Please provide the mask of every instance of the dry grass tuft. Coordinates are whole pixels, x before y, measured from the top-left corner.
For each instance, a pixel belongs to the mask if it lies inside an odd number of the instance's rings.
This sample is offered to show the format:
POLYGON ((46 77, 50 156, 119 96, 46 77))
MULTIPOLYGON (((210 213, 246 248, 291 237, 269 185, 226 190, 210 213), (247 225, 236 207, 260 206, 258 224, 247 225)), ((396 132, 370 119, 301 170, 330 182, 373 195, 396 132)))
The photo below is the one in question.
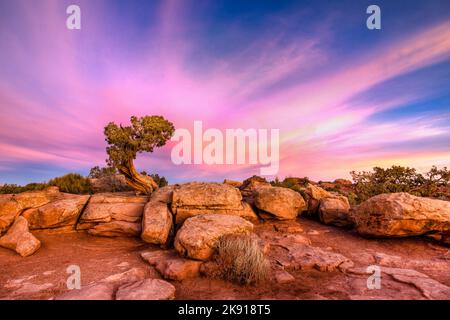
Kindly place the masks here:
POLYGON ((217 252, 215 258, 218 268, 217 276, 227 280, 237 282, 244 285, 253 284, 257 284, 267 280, 270 270, 270 265, 262 250, 257 237, 250 235, 227 235, 220 238, 216 246, 217 252))

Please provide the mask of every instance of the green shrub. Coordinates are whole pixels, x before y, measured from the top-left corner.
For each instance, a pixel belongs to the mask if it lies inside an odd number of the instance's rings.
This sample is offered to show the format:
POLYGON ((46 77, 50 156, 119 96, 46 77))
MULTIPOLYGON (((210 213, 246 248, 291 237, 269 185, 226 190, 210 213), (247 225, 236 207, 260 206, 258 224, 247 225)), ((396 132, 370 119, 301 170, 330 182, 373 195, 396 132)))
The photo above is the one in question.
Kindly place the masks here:
POLYGON ((428 172, 423 175, 416 172, 416 169, 407 167, 397 166, 393 166, 390 168, 385 169, 378 167, 374 167, 372 172, 356 172, 354 171, 350 172, 354 181, 356 198, 357 202, 362 202, 373 196, 384 193, 405 192, 418 196, 433 197, 439 197, 446 196, 446 192, 450 186, 450 171, 445 167, 439 170, 435 165, 428 172))
POLYGON ((91 178, 99 178, 108 177, 116 174, 117 172, 116 168, 108 166, 106 167, 102 167, 96 166, 92 168, 91 167, 88 177, 91 178))
POLYGON ((45 183, 30 183, 24 186, 20 186, 15 184, 5 184, 2 186, 0 186, 0 194, 12 194, 19 193, 27 191, 36 191, 45 189, 48 185, 45 183))
POLYGON ((168 180, 163 176, 159 176, 159 174, 149 174, 145 171, 142 171, 141 174, 142 175, 150 176, 154 181, 160 188, 168 185, 168 180))
POLYGON ((61 192, 71 193, 78 194, 82 194, 93 193, 92 185, 89 179, 79 174, 74 173, 70 173, 63 176, 51 179, 48 183, 49 186, 57 186, 61 192))

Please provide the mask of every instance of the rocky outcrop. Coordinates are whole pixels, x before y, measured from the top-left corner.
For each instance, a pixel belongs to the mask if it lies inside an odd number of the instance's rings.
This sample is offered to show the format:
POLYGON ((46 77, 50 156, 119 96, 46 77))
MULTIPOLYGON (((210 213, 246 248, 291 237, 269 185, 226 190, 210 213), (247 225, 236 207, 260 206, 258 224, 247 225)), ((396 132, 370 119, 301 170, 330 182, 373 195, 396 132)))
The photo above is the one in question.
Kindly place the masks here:
POLYGON ((24 217, 18 216, 15 220, 13 224, 5 235, 0 238, 0 246, 10 249, 14 250, 23 257, 31 255, 35 252, 40 248, 40 241, 29 232, 28 221, 24 217))
POLYGON ((398 237, 415 236, 433 233, 441 233, 446 234, 450 233, 450 202, 446 201, 413 196, 407 193, 393 193, 389 194, 383 194, 372 197, 360 205, 355 210, 354 217, 356 225, 356 229, 360 235, 378 237, 398 237))
POLYGON ((172 214, 169 209, 168 205, 171 201, 172 196, 173 186, 166 186, 155 191, 152 195, 149 202, 145 205, 144 210, 142 224, 142 230, 141 237, 145 242, 165 246, 170 242, 174 227, 172 214))
POLYGON ((325 197, 320 200, 319 211, 319 218, 322 223, 329 225, 333 225, 341 227, 352 227, 354 223, 352 217, 350 213, 350 205, 347 197, 343 196, 334 196, 330 197, 325 197))
POLYGON ((56 200, 37 208, 28 209, 23 212, 22 216, 27 219, 29 223, 29 227, 31 230, 38 229, 74 230, 79 217, 90 196, 86 195, 61 194, 60 198, 56 200))
POLYGON ((333 195, 329 192, 317 186, 310 183, 305 187, 301 187, 301 192, 304 198, 307 203, 307 213, 310 215, 315 215, 317 214, 319 209, 320 201, 322 198, 333 197, 333 195))
POLYGON ((254 192, 254 203, 257 208, 271 214, 271 215, 277 219, 284 220, 294 219, 304 210, 306 210, 306 206, 305 202, 300 194, 288 188, 276 187, 259 187, 254 192))
POLYGON ((171 300, 175 298, 175 287, 171 284, 166 281, 159 279, 145 279, 137 282, 126 284, 118 288, 116 295, 116 300, 171 300))
POLYGON ((238 189, 227 184, 211 183, 199 183, 195 182, 181 185, 174 188, 171 206, 172 212, 175 217, 176 224, 182 224, 187 218, 198 215, 211 214, 221 214, 239 216, 249 220, 255 220, 259 219, 248 204, 242 201, 242 197, 238 189))
POLYGON ((19 216, 25 209, 37 208, 47 204, 59 198, 61 195, 57 187, 50 187, 42 191, 32 191, 11 195, 13 194, 0 195, 0 234, 5 233, 12 224, 17 216, 19 216))
POLYGON ((269 182, 264 178, 257 176, 253 176, 245 180, 239 188, 240 191, 245 202, 246 202, 252 205, 254 204, 254 191, 260 187, 267 187, 271 186, 269 182))
POLYGON ((182 258, 173 250, 159 250, 157 251, 149 251, 141 253, 141 257, 157 270, 165 279, 180 281, 190 278, 196 278, 199 274, 200 267, 202 263, 201 261, 193 260, 182 258))
POLYGON ((139 237, 142 229, 141 224, 144 207, 148 200, 148 196, 135 196, 128 194, 105 193, 103 194, 96 194, 92 196, 86 208, 82 214, 77 229, 80 230, 87 230, 88 234, 113 237, 116 236, 128 236, 139 237))
POLYGON ((215 246, 220 237, 231 234, 249 234, 253 229, 253 224, 240 217, 236 216, 218 214, 200 215, 187 219, 177 233, 175 240, 175 248, 181 256, 199 260, 207 260, 211 257, 215 250, 215 246))
POLYGON ((222 182, 225 184, 238 188, 242 186, 242 182, 226 179, 222 182))

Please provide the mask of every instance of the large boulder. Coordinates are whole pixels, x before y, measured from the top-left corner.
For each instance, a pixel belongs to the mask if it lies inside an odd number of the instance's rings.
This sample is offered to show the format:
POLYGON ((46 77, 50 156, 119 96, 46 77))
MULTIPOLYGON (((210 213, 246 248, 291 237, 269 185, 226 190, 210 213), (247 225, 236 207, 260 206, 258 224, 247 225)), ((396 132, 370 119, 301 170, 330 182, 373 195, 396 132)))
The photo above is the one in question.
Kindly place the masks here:
POLYGON ((23 257, 31 255, 35 252, 40 248, 40 241, 29 232, 28 225, 28 221, 24 217, 20 216, 15 219, 13 224, 5 235, 0 238, 0 246, 10 249, 14 250, 18 253, 23 257))
POLYGON ((166 246, 170 242, 171 236, 173 233, 173 216, 169 209, 168 204, 171 200, 173 186, 166 186, 155 191, 152 195, 149 202, 145 205, 142 222, 142 230, 141 237, 144 242, 166 246))
POLYGON ((208 260, 214 252, 216 244, 220 237, 231 234, 249 234, 253 229, 253 224, 242 218, 237 216, 214 214, 215 215, 208 214, 206 215, 200 215, 192 217, 186 220, 178 232, 175 238, 175 248, 181 256, 199 260, 208 260))
POLYGON ((57 188, 51 187, 41 191, 33 191, 14 194, 0 195, 0 234, 4 233, 12 224, 17 216, 19 216, 24 210, 32 208, 37 208, 47 204, 57 199, 61 196, 57 188))
POLYGON ((304 200, 300 194, 290 189, 281 187, 259 187, 254 192, 255 196, 254 203, 257 208, 271 214, 274 217, 280 220, 284 220, 295 219, 302 211, 306 210, 306 205, 304 200))
POLYGON ((77 229, 80 230, 87 230, 88 234, 113 237, 116 236, 124 236, 139 237, 142 229, 141 224, 144 207, 148 200, 148 196, 136 196, 132 194, 120 193, 121 194, 110 193, 96 194, 92 196, 86 208, 81 216, 77 229))
POLYGON ((23 212, 22 216, 28 220, 30 230, 41 229, 74 230, 79 217, 90 196, 88 195, 84 195, 62 194, 60 198, 54 201, 37 208, 28 209, 23 212))
POLYGON ((242 196, 238 189, 232 186, 226 184, 212 183, 199 183, 195 182, 181 185, 174 188, 172 199, 171 208, 174 215, 176 224, 181 224, 188 218, 193 216, 207 214, 222 214, 239 216, 249 220, 255 220, 259 219, 248 204, 242 201, 242 196))
POLYGON ((407 193, 392 193, 390 194, 380 194, 369 199, 360 205, 355 210, 354 217, 356 225, 356 229, 361 235, 377 237, 403 237, 437 233, 450 234, 450 202, 446 201, 414 196, 407 193))
POLYGON ((347 197, 343 196, 334 196, 320 199, 319 212, 319 217, 321 222, 328 225, 333 225, 341 227, 350 227, 354 225, 353 219, 350 213, 350 205, 347 197))
POLYGON ((171 284, 166 281, 159 279, 145 279, 133 283, 125 284, 118 288, 116 295, 116 300, 171 300, 175 298, 175 287, 171 284))

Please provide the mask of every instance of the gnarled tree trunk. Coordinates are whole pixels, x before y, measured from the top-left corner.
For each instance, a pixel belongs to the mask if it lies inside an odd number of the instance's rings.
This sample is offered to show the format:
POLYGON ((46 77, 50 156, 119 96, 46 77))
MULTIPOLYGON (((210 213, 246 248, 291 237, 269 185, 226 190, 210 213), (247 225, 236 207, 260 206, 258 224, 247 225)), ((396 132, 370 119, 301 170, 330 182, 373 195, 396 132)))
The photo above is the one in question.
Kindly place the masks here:
POLYGON ((121 174, 125 175, 126 183, 134 189, 142 193, 147 195, 151 194, 154 190, 158 189, 158 185, 155 182, 150 176, 146 176, 139 174, 136 170, 134 166, 133 159, 129 159, 117 168, 121 174))

